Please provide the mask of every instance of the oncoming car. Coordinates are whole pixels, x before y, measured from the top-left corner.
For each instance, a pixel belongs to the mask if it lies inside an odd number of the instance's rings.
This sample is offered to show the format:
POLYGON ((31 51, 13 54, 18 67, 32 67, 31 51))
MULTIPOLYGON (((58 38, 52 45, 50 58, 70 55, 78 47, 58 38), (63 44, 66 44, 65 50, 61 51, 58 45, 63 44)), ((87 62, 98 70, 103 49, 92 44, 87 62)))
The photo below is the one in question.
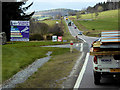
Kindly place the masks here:
POLYGON ((82 35, 82 32, 79 32, 78 35, 82 35))

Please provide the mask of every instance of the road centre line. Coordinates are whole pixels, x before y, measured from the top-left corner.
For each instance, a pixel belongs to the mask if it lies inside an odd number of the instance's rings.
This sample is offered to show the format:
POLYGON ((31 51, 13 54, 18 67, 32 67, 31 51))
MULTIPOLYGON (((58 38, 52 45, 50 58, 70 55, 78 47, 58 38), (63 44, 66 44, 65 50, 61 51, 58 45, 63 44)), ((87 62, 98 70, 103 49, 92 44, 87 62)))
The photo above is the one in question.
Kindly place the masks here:
POLYGON ((81 70, 81 72, 80 72, 76 82, 74 86, 74 90, 78 89, 81 82, 86 69, 86 68, 89 58, 90 53, 87 53, 85 60, 85 61, 81 70))

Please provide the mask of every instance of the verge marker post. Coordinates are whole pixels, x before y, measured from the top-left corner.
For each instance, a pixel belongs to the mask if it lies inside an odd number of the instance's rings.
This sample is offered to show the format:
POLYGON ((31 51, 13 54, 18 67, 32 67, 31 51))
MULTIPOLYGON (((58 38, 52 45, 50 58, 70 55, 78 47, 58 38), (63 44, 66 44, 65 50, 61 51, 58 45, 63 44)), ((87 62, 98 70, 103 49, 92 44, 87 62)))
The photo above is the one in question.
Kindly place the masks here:
POLYGON ((73 41, 70 41, 70 53, 74 52, 73 51, 73 41))

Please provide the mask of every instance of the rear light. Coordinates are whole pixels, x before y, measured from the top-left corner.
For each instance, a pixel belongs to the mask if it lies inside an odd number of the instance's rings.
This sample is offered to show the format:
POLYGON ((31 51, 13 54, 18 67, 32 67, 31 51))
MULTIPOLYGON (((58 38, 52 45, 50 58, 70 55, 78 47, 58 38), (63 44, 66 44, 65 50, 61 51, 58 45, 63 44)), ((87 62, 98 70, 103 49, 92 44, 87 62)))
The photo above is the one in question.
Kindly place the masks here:
POLYGON ((94 56, 94 63, 97 64, 98 64, 97 60, 97 56, 94 56))
POLYGON ((98 67, 95 67, 96 70, 98 70, 98 67))

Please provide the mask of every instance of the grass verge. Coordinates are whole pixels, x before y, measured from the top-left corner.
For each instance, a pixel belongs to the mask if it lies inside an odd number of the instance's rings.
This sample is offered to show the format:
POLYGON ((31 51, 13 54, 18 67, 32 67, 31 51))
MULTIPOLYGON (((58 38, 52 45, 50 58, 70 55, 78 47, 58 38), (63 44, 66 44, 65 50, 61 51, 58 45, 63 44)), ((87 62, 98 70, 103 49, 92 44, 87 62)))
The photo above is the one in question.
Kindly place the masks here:
MULTIPOLYGON (((111 11, 106 11, 99 13, 98 17, 92 17, 92 15, 91 14, 87 14, 80 16, 83 17, 79 19, 94 19, 90 21, 83 20, 81 20, 77 19, 79 20, 74 19, 73 21, 76 25, 81 31, 84 31, 84 34, 88 36, 92 36, 99 37, 100 33, 103 31, 118 30, 118 10, 109 10, 111 11)), ((94 13, 93 16, 95 16, 94 13)), ((70 18, 72 18, 71 16, 70 18)), ((75 16, 74 17, 75 19, 75 16)))
MULTIPOLYGON (((37 59, 42 58, 46 56, 45 54, 49 51, 53 51, 54 55, 60 53, 61 50, 62 54, 64 52, 66 52, 66 49, 58 48, 47 48, 41 47, 39 46, 53 45, 62 44, 69 43, 69 41, 67 42, 60 42, 44 41, 32 41, 28 42, 7 42, 7 44, 2 46, 2 71, 3 71, 2 73, 3 77, 2 75, 2 80, 3 82, 11 77, 15 74, 22 69, 23 69, 33 62, 37 59)), ((63 22, 64 26, 64 30, 66 31, 64 34, 63 39, 69 40, 70 39, 71 41, 72 37, 71 34, 70 34, 66 24, 64 20, 63 22)), ((69 49, 67 49, 67 51, 68 53, 69 49)), ((56 22, 55 20, 54 23, 56 22)))
POLYGON ((65 79, 64 78, 68 76, 70 73, 74 65, 80 54, 77 50, 74 50, 74 53, 70 53, 69 50, 70 49, 65 49, 63 50, 56 50, 53 52, 51 60, 46 63, 34 74, 27 80, 23 83, 17 85, 17 88, 62 88, 62 83, 63 83, 65 79))
POLYGON ((52 42, 52 40, 50 41, 37 41, 23 42, 7 42, 7 44, 3 46, 6 47, 36 47, 41 46, 54 45, 65 44, 70 42, 52 42))
POLYGON ((47 48, 35 47, 18 47, 20 48, 16 47, 6 47, 6 46, 4 47, 3 45, 2 50, 2 76, 3 74, 2 78, 3 82, 11 77, 19 71, 25 67, 30 64, 34 61, 39 58, 45 57, 48 50, 47 48))
POLYGON ((70 33, 67 25, 65 21, 66 20, 61 21, 63 22, 64 27, 63 31, 64 29, 64 33, 63 38, 65 40, 71 41, 69 40, 74 40, 74 38, 70 33))
POLYGON ((46 56, 45 54, 49 51, 58 52, 55 54, 60 53, 60 51, 64 52, 66 51, 63 51, 67 49, 57 48, 41 47, 7 47, 6 45, 2 47, 2 76, 3 74, 2 79, 3 82, 11 77, 19 71, 27 66, 33 62, 37 59, 42 58, 46 56))

